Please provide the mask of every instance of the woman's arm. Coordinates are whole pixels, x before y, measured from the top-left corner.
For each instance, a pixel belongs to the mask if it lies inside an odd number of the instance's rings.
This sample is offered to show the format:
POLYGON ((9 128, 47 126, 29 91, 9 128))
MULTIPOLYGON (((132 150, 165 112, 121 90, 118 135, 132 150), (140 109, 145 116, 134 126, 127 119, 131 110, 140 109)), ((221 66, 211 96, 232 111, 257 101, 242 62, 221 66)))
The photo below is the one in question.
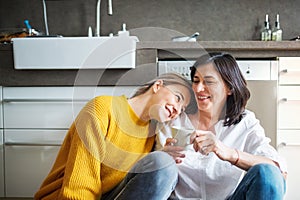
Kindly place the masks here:
POLYGON ((102 132, 101 126, 105 126, 103 121, 99 122, 99 117, 94 108, 94 104, 90 101, 85 108, 78 114, 74 123, 73 136, 70 142, 70 150, 66 164, 66 165, 62 188, 58 199, 95 199, 100 197, 102 188, 100 176, 101 164, 101 160, 103 160, 105 153, 105 148, 104 135, 102 132))
MULTIPOLYGON (((266 164, 270 164, 276 166, 280 168, 278 163, 269 158, 263 156, 255 155, 235 149, 227 146, 222 142, 215 137, 214 133, 210 131, 206 131, 196 130, 192 136, 191 137, 191 143, 193 143, 195 151, 197 151, 205 155, 206 155, 211 152, 215 153, 218 157, 220 159, 224 161, 227 161, 236 166, 246 171, 251 167, 257 164, 266 163, 266 164)), ((286 175, 285 171, 283 174, 286 175)))
POLYGON ((263 163, 270 164, 276 166, 278 165, 272 160, 268 158, 261 156, 254 155, 249 153, 228 147, 225 145, 220 141, 216 141, 215 147, 213 150, 218 157, 222 160, 227 161, 236 166, 242 169, 247 171, 250 167, 254 166, 254 165, 263 163))

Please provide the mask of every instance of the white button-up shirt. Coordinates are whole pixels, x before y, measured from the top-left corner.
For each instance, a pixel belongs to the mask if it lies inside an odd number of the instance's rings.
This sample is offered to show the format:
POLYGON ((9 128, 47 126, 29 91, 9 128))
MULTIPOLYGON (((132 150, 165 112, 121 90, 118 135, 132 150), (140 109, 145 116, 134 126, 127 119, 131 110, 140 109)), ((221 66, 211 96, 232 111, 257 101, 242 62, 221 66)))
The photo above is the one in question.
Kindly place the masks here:
MULTIPOLYGON (((181 164, 178 164, 179 174, 179 178, 178 183, 172 195, 179 199, 188 199, 219 200, 228 198, 235 190, 242 178, 245 172, 237 167, 226 161, 223 161, 217 157, 214 153, 210 153, 207 157, 201 154, 193 149, 192 145, 188 145, 185 152, 186 156, 181 164)), ((281 171, 286 172, 287 170, 285 161, 279 156, 277 152, 270 144, 270 139, 265 136, 264 130, 255 116, 253 112, 246 110, 243 118, 238 124, 224 127, 223 125, 224 121, 220 120, 214 127, 216 137, 227 146, 233 148, 255 155, 266 156, 279 164, 281 171)), ((180 126, 188 128, 193 128, 193 126, 187 115, 182 114, 179 118, 168 124, 158 124, 156 131, 157 133, 156 149, 159 150, 164 146, 166 139, 172 137, 171 128, 172 125, 180 126)))

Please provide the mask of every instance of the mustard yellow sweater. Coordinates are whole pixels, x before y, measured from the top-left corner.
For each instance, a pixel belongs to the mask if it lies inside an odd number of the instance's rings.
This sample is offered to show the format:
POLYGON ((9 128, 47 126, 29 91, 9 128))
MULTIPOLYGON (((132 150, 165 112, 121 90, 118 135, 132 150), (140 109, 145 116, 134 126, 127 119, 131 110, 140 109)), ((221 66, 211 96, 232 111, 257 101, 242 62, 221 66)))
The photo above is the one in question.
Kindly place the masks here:
POLYGON ((116 97, 106 96, 101 96, 93 99, 82 109, 71 126, 62 145, 55 162, 50 172, 35 195, 35 199, 47 199, 52 200, 57 199, 61 200, 66 199, 97 199, 120 183, 135 162, 151 150, 154 143, 154 136, 148 137, 149 123, 140 120, 131 108, 125 96, 116 97))

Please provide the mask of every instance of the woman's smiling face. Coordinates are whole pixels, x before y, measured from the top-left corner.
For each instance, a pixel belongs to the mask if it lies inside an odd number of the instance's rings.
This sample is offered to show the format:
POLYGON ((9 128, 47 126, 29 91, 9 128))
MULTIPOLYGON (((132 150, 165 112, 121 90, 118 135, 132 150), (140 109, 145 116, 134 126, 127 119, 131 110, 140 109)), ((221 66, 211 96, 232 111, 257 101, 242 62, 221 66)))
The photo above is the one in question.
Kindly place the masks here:
POLYGON ((184 111, 190 101, 190 94, 189 90, 185 87, 181 85, 169 85, 167 86, 161 85, 158 89, 156 93, 153 97, 151 103, 152 105, 149 113, 151 118, 162 122, 171 120, 175 118, 183 111, 184 111))
POLYGON ((206 112, 215 112, 213 111, 221 112, 226 102, 228 95, 232 95, 229 89, 225 84, 221 76, 215 68, 212 63, 208 63, 197 67, 193 80, 192 87, 196 97, 198 105, 198 110, 206 112))

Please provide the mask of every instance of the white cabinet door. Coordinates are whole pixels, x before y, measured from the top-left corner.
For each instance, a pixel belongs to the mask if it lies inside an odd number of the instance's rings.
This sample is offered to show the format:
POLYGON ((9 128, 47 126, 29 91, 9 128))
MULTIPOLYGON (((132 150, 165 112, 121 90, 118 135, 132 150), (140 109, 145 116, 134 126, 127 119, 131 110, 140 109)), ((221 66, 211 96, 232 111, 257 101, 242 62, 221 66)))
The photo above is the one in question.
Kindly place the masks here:
POLYGON ((299 184, 300 186, 299 171, 300 161, 299 159, 300 145, 288 145, 278 148, 278 151, 280 155, 286 159, 288 168, 288 173, 286 185, 287 187, 287 191, 284 199, 287 200, 294 200, 299 199, 299 184))
POLYGON ((59 128, 69 128, 74 119, 83 106, 87 103, 85 102, 73 102, 46 101, 42 101, 34 102, 32 101, 28 102, 22 101, 24 102, 4 102, 4 125, 5 129, 14 128, 59 128))
POLYGON ((299 188, 298 190, 300 184, 299 171, 300 160, 298 159, 300 150, 300 122, 299 118, 300 108, 300 57, 279 57, 279 92, 278 101, 279 99, 278 108, 278 117, 279 115, 278 124, 279 129, 278 132, 278 150, 281 155, 286 159, 287 163, 288 170, 287 185, 287 192, 285 200, 290 200, 299 199, 299 188))
POLYGON ((2 86, 0 86, 0 198, 3 197, 4 197, 4 168, 3 151, 3 118, 2 101, 2 86))
POLYGON ((59 146, 31 146, 21 145, 15 146, 5 146, 5 177, 6 193, 6 197, 33 197, 35 193, 38 189, 49 171, 53 163, 57 153, 59 149, 59 146))
POLYGON ((5 130, 5 179, 6 197, 33 197, 50 170, 53 164, 63 139, 66 133, 66 130, 5 130))
POLYGON ((4 146, 3 148, 3 131, 4 130, 0 129, 0 198, 3 197, 4 197, 4 165, 3 150, 4 146))
POLYGON ((0 129, 3 128, 3 111, 2 106, 3 104, 2 99, 3 101, 2 96, 2 86, 0 86, 0 129))
POLYGON ((245 60, 239 60, 238 62, 237 60, 240 69, 246 80, 272 80, 272 74, 271 61, 264 60, 266 61, 253 60, 249 61, 245 60))
MULTIPOLYGON (((100 95, 119 95, 124 94, 130 97, 136 87, 129 87, 3 87, 4 137, 4 155, 5 162, 1 162, 1 164, 5 163, 5 170, 4 175, 5 179, 1 178, 1 180, 5 180, 5 189, 6 197, 28 197, 32 198, 35 192, 37 191, 53 164, 60 147, 60 145, 71 124, 78 113, 87 102, 94 97, 100 95)), ((0 183, 0 195, 1 193, 1 181, 0 183)), ((1 176, 1 167, 0 169, 0 178, 1 176)))

